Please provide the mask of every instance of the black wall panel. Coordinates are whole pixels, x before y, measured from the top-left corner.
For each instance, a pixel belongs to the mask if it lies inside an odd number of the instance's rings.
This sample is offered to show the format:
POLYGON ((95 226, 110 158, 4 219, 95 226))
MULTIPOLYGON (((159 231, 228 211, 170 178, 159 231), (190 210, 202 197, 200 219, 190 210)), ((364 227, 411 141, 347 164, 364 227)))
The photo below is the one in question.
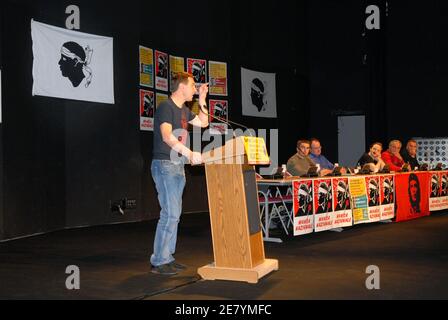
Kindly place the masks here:
MULTIPOLYGON (((69 227, 151 219, 158 216, 159 207, 150 172, 152 133, 139 131, 138 98, 138 46, 142 45, 178 56, 201 58, 228 62, 230 119, 255 128, 278 128, 289 117, 298 117, 300 108, 306 107, 303 88, 292 98, 290 92, 296 90, 298 60, 302 67, 300 82, 306 82, 304 72, 304 46, 300 49, 301 55, 297 60, 296 29, 298 24, 304 25, 305 12, 293 2, 261 6, 255 0, 242 3, 228 2, 196 1, 193 6, 181 1, 128 1, 124 4, 105 1, 14 1, 2 2, 1 54, 3 67, 3 133, 1 141, 3 149, 3 204, 0 215, 4 232, 0 238, 10 238, 69 227), (114 37, 114 79, 115 101, 113 105, 36 96, 31 96, 32 76, 31 19, 60 27, 65 27, 65 8, 71 4, 79 5, 82 32, 114 37), (277 72, 279 120, 274 121, 241 116, 240 97, 240 66, 267 72, 277 72), (125 216, 110 212, 110 201, 123 198, 137 199, 137 210, 126 210, 125 216)), ((206 211, 208 207, 203 167, 187 167, 187 184, 184 194, 184 212, 206 211)), ((289 133, 304 129, 294 123, 285 127, 288 134, 280 138, 284 146, 289 141, 289 133)), ((289 147, 279 151, 285 158, 291 151, 289 147)), ((301 31, 300 41, 305 40, 305 31, 301 31)))

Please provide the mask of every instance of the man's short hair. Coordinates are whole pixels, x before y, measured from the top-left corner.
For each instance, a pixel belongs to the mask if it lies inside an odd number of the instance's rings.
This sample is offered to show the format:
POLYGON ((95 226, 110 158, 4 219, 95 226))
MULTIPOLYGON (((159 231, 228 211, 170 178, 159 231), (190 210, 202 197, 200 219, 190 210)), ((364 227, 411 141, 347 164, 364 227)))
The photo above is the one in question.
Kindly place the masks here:
POLYGON ((305 143, 309 145, 310 145, 310 141, 309 140, 301 139, 297 141, 297 143, 296 147, 299 148, 301 144, 305 143))
POLYGON ((319 142, 320 144, 320 140, 314 137, 309 140, 310 142, 311 145, 313 142, 319 142))
POLYGON ((383 146, 381 142, 374 142, 370 145, 369 149, 371 149, 374 145, 378 145, 382 148, 380 149, 383 149, 383 146))
POLYGON ((407 142, 406 146, 407 146, 411 143, 413 143, 417 144, 417 141, 413 139, 409 139, 407 142))
POLYGON ((171 89, 172 93, 173 92, 177 91, 180 83, 187 84, 188 84, 188 78, 192 78, 194 79, 192 74, 187 72, 177 72, 175 73, 174 73, 172 78, 173 82, 172 81, 173 85, 171 89))
POLYGON ((401 148, 402 144, 400 140, 398 140, 394 139, 396 140, 391 140, 389 143, 389 148, 392 144, 397 143, 400 145, 401 148))

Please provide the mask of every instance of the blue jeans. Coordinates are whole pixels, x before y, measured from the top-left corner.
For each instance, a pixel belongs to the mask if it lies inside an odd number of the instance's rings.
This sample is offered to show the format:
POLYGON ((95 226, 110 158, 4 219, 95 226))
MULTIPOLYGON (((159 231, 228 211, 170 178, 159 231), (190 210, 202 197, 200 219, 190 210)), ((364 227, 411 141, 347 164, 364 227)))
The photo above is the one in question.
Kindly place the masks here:
POLYGON ((159 203, 161 208, 159 221, 158 221, 154 243, 154 251, 149 260, 153 266, 157 266, 169 263, 175 260, 173 256, 176 246, 178 225, 182 209, 182 196, 186 181, 185 177, 184 166, 183 162, 173 162, 169 160, 153 160, 151 166, 151 173, 157 189, 159 203))

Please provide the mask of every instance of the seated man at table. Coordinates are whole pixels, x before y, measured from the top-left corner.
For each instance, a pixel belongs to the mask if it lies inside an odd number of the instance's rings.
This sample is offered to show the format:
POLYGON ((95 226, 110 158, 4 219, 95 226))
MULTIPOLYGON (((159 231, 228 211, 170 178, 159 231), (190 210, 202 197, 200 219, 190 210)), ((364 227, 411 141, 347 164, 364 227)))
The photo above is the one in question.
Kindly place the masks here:
POLYGON ((416 168, 418 169, 420 165, 417 159, 417 144, 416 140, 410 139, 407 143, 406 145, 406 149, 401 151, 403 152, 401 154, 404 161, 404 162, 409 164, 411 170, 416 170, 416 168))
POLYGON ((358 165, 362 167, 366 164, 370 164, 370 171, 375 173, 384 169, 385 164, 383 160, 381 158, 382 144, 379 142, 374 142, 370 147, 369 152, 364 153, 358 161, 358 165))
POLYGON ((391 140, 389 144, 389 148, 386 151, 382 152, 381 156, 384 162, 388 165, 389 165, 391 171, 393 171, 398 172, 406 170, 410 170, 410 165, 404 162, 404 161, 400 153, 401 148, 402 144, 399 140, 391 140))
MULTIPOLYGON (((321 176, 324 176, 333 172, 335 165, 328 160, 323 154, 322 156, 322 149, 321 144, 319 140, 315 138, 312 138, 311 141, 310 159, 314 161, 314 163, 320 165, 321 172, 321 176)), ((341 168, 341 174, 345 174, 346 172, 345 168, 341 168)))
POLYGON ((290 157, 287 163, 287 170, 291 175, 296 176, 300 176, 304 175, 308 172, 309 168, 316 165, 309 157, 310 149, 310 140, 298 140, 296 148, 297 153, 290 157))

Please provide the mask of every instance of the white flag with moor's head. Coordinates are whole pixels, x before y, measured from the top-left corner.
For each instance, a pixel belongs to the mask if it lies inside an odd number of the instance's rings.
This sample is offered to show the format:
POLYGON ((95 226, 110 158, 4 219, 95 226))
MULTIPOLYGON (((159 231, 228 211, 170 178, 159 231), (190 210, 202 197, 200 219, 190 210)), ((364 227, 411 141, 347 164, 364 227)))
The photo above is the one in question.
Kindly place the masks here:
POLYGON ((114 104, 113 52, 113 38, 94 35, 57 27, 31 20, 31 27, 33 58, 33 83, 32 94, 35 95, 114 104))
POLYGON ((246 69, 241 67, 241 77, 242 115, 271 118, 277 118, 276 101, 276 92, 275 73, 265 73, 246 69))

